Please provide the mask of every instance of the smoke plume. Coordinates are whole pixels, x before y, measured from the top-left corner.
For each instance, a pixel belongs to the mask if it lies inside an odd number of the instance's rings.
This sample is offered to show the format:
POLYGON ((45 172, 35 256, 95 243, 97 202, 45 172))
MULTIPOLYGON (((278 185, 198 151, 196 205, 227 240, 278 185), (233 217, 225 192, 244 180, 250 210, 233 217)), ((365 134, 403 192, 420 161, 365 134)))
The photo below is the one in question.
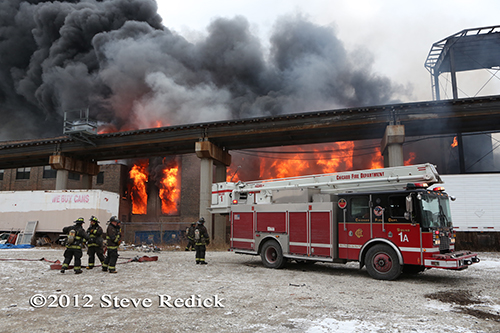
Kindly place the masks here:
POLYGON ((35 138, 61 135, 63 111, 87 108, 102 126, 122 130, 241 118, 356 106, 383 104, 394 101, 407 93, 403 87, 393 84, 386 78, 371 71, 371 55, 366 51, 348 52, 332 27, 318 26, 300 15, 280 18, 276 23, 269 41, 270 49, 265 49, 261 40, 251 32, 249 22, 243 17, 217 19, 208 26, 205 37, 197 42, 191 42, 162 25, 155 0, 83 0, 79 1, 5 0, 0 3, 0 112, 3 120, 0 126, 0 140, 35 138))

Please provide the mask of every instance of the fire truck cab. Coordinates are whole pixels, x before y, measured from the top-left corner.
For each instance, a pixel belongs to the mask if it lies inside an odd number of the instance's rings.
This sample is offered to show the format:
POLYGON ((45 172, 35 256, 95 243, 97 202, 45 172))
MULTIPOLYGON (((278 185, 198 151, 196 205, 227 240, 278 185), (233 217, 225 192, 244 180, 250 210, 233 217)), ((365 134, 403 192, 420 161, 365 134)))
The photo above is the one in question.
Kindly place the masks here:
POLYGON ((477 254, 469 251, 455 251, 454 246, 455 239, 449 206, 450 198, 440 186, 431 189, 430 185, 442 182, 434 166, 430 164, 420 165, 297 177, 253 182, 223 183, 213 184, 211 209, 213 213, 229 214, 231 225, 231 249, 237 253, 260 255, 265 266, 272 268, 283 268, 287 261, 314 262, 318 261, 340 263, 359 261, 361 269, 365 265, 370 276, 377 279, 394 280, 403 272, 417 273, 428 268, 437 268, 461 270, 478 261, 477 254))

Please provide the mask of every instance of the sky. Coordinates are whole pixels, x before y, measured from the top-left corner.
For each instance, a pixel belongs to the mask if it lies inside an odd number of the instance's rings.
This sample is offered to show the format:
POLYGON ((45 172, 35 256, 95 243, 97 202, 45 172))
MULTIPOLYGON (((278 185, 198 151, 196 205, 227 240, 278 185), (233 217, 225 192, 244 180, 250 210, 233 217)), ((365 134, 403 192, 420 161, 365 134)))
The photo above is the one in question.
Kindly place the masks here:
MULTIPOLYGON (((159 13, 166 27, 192 41, 196 41, 206 35, 206 27, 217 18, 232 18, 236 16, 243 16, 249 21, 253 33, 259 36, 264 46, 269 39, 270 32, 279 17, 286 16, 302 15, 315 24, 332 27, 347 49, 363 56, 372 57, 372 70, 412 90, 405 102, 432 100, 431 80, 429 72, 424 68, 424 63, 433 43, 465 29, 499 25, 498 15, 500 8, 500 3, 496 0, 465 1, 459 0, 422 1, 370 0, 286 0, 264 1, 260 0, 246 1, 212 0, 213 1, 189 0, 181 1, 157 0, 159 13)), ((491 79, 493 71, 483 70, 458 74, 459 97, 471 97, 485 95, 500 94, 500 75, 491 79)), ((443 86, 450 88, 449 77, 442 75, 440 79, 443 86)), ((442 90, 442 99, 452 98, 449 88, 448 93, 442 90)))

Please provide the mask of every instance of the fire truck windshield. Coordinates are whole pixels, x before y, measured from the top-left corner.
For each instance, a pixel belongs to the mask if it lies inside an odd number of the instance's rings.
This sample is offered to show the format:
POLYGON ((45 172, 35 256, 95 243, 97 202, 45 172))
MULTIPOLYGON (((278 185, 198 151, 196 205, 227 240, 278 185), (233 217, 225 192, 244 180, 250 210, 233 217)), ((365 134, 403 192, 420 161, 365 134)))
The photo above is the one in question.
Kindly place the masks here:
POLYGON ((423 228, 436 227, 452 227, 452 222, 449 205, 449 201, 448 196, 444 195, 439 195, 432 193, 427 192, 419 194, 419 199, 422 216, 422 221, 421 225, 423 228))

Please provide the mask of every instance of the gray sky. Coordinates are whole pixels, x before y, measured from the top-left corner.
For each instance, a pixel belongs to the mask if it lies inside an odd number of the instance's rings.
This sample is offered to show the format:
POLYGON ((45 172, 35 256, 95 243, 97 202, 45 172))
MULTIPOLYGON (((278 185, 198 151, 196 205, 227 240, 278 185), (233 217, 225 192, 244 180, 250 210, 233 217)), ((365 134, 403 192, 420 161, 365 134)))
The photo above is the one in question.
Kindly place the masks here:
MULTIPOLYGON (((432 100, 430 75, 423 65, 433 43, 465 29, 496 25, 500 24, 498 17, 500 2, 496 0, 465 1, 459 0, 422 1, 370 0, 312 0, 308 1, 286 0, 264 1, 260 0, 246 1, 212 0, 213 1, 191 0, 179 1, 157 0, 164 25, 188 39, 195 40, 206 34, 206 28, 216 17, 231 18, 237 15, 246 17, 256 35, 261 36, 261 42, 266 45, 270 31, 278 18, 284 15, 303 15, 316 24, 333 27, 346 48, 351 51, 367 49, 373 58, 373 71, 388 77, 395 82, 406 86, 411 85, 413 93, 408 101, 432 100)), ((460 97, 472 97, 476 95, 484 95, 500 94, 500 80, 494 77, 479 94, 478 92, 491 76, 486 70, 469 73, 458 73, 458 85, 461 90, 460 97)), ((442 75, 441 80, 443 86, 450 86, 442 75)), ((442 99, 450 97, 442 92, 442 99)), ((360 56, 367 52, 360 51, 360 56)))

